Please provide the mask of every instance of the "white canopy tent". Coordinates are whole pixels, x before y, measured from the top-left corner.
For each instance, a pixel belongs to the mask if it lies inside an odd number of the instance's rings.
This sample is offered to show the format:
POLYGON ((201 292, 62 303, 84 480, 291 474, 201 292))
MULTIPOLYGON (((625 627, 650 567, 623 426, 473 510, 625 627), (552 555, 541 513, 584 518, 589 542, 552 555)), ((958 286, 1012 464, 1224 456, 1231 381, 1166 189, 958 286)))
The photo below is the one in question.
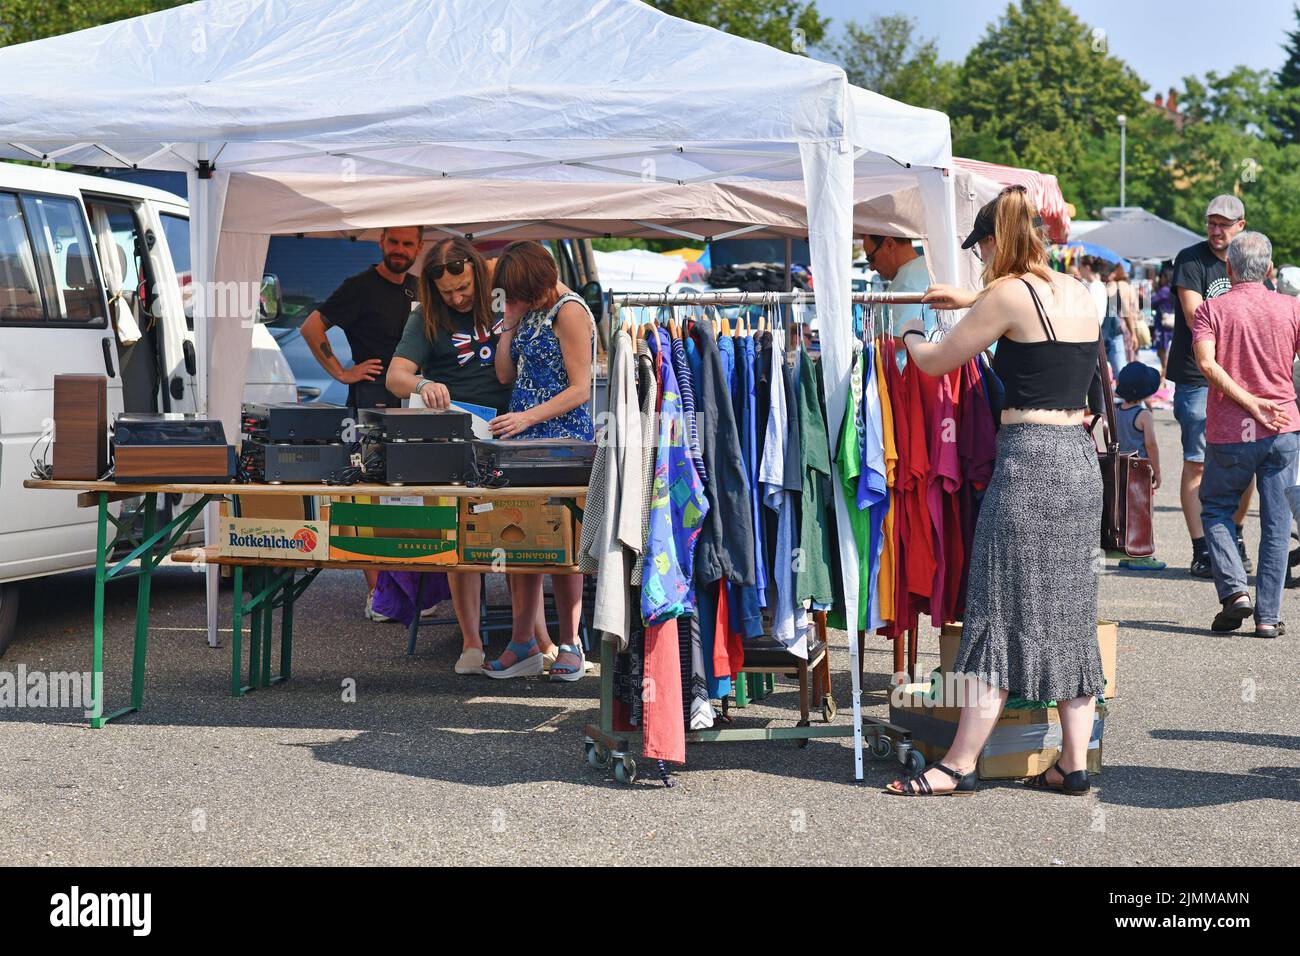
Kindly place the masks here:
MULTIPOLYGON (((404 223, 476 222, 482 215, 440 213, 438 201, 490 209, 494 197, 510 197, 520 222, 578 218, 549 211, 559 199, 588 204, 592 220, 606 220, 619 184, 663 188, 658 216, 635 223, 648 234, 689 234, 673 223, 697 220, 702 194, 719 213, 751 186, 755 197, 715 218, 738 229, 766 223, 808 235, 820 315, 847 315, 855 183, 885 183, 879 195, 913 187, 923 201, 932 272, 939 281, 956 281, 956 230, 948 118, 851 87, 841 69, 671 17, 635 0, 594 0, 587 4, 540 4, 532 0, 207 0, 146 16, 0 50, 0 155, 11 158, 186 171, 189 181, 196 308, 200 403, 235 433, 256 297, 218 293, 260 279, 269 234, 293 231, 303 204, 252 202, 254 179, 315 204, 297 185, 307 176, 331 180, 339 196, 385 186, 369 220, 350 220, 339 212, 347 202, 325 202, 312 232, 404 223), (800 215, 772 223, 762 191, 797 188, 800 215)), ((837 432, 845 404, 852 351, 850 322, 822 327, 823 360, 831 431, 837 432)), ((835 490, 845 581, 857 581, 857 565, 841 491, 835 490)), ((209 578, 209 631, 215 635, 215 578, 209 578)))

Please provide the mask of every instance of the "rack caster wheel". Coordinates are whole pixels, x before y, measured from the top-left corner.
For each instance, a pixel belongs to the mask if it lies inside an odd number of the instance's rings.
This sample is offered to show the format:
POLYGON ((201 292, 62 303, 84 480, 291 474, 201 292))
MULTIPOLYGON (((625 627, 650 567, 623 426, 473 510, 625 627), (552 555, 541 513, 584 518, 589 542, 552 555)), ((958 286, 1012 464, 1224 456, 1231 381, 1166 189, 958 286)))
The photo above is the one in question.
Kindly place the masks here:
POLYGON ((894 747, 892 739, 884 735, 880 735, 871 742, 870 752, 874 759, 887 759, 894 752, 894 747))
POLYGON ((828 694, 823 697, 821 713, 824 722, 829 723, 833 721, 837 713, 837 706, 835 700, 831 695, 828 694))
POLYGON ((630 757, 624 756, 621 761, 614 764, 613 771, 615 779, 620 783, 627 785, 631 785, 636 779, 637 773, 635 761, 630 757))
POLYGON ((593 742, 588 742, 585 746, 585 754, 588 765, 595 769, 601 770, 608 769, 610 762, 610 751, 596 746, 593 742))
POLYGON ((905 766, 908 772, 913 775, 919 774, 924 771, 926 764, 924 757, 919 750, 911 749, 907 754, 905 762, 905 766))
MULTIPOLYGON (((803 738, 796 741, 799 748, 803 749, 807 747, 809 742, 809 738, 803 738)), ((806 720, 801 720, 797 722, 796 727, 810 727, 810 722, 806 720)))

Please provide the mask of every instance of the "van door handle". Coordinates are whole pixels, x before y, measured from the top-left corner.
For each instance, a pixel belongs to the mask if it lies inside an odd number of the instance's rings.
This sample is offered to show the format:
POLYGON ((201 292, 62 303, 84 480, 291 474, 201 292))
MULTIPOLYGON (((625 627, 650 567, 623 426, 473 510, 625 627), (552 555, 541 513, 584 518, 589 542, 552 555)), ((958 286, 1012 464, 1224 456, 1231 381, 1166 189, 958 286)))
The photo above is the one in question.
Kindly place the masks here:
POLYGON ((183 350, 184 362, 187 373, 192 376, 196 375, 197 366, 196 353, 194 344, 187 339, 183 344, 183 350))
POLYGON ((114 365, 112 358, 113 342, 114 340, 110 338, 102 338, 101 343, 106 371, 109 378, 115 378, 116 376, 114 365))

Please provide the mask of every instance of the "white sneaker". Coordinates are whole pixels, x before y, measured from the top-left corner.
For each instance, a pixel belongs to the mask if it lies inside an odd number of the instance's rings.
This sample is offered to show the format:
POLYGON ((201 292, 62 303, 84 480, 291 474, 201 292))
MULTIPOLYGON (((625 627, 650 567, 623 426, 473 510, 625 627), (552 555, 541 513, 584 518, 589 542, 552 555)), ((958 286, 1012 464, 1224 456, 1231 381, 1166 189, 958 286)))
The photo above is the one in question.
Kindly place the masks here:
POLYGON ((393 623, 394 619, 374 611, 373 604, 374 592, 370 592, 368 595, 365 608, 365 614, 366 618, 373 622, 380 623, 393 623))

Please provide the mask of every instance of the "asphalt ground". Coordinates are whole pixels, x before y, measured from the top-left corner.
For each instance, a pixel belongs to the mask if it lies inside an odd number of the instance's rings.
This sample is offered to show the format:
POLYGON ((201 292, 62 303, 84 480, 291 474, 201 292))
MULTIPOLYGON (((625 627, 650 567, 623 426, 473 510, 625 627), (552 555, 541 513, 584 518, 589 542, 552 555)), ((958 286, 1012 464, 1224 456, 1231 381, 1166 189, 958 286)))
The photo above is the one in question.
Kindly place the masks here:
MULTIPOLYGON (((406 629, 363 620, 364 587, 360 573, 325 572, 297 605, 293 680, 237 700, 229 696, 229 649, 205 644, 202 577, 182 567, 165 569, 155 578, 144 711, 93 732, 76 709, 0 708, 0 861, 13 864, 827 864, 1240 865, 1300 863, 1300 591, 1287 591, 1283 615, 1298 631, 1274 642, 1208 632, 1216 605, 1212 583, 1189 577, 1190 546, 1177 502, 1178 432, 1170 411, 1156 414, 1167 482, 1156 494, 1157 555, 1171 563, 1165 572, 1119 572, 1112 561, 1101 581, 1101 616, 1120 621, 1117 698, 1105 724, 1104 771, 1083 800, 1028 790, 1014 783, 985 783, 973 799, 905 800, 881 793, 898 764, 868 761, 864 784, 853 782, 848 740, 693 745, 672 789, 661 787, 646 760, 633 787, 620 785, 582 760, 582 725, 598 715, 598 680, 555 685, 538 680, 495 682, 450 673, 460 645, 452 625, 422 628, 416 655, 405 656, 406 629)), ((17 639, 0 664, 0 671, 88 669, 93 575, 77 573, 25 584, 17 639)), ((135 600, 133 581, 107 590, 107 704, 115 707, 128 697, 135 600)), ((883 718, 891 653, 885 641, 868 643, 865 713, 883 718)), ((797 720, 797 689, 784 681, 764 703, 734 712, 739 725, 797 720)), ((849 711, 848 653, 841 633, 832 660, 842 723, 849 711)), ((920 672, 937 666, 937 634, 927 629, 921 641, 920 672)), ((1259 537, 1254 516, 1246 534, 1252 550, 1259 537)))

